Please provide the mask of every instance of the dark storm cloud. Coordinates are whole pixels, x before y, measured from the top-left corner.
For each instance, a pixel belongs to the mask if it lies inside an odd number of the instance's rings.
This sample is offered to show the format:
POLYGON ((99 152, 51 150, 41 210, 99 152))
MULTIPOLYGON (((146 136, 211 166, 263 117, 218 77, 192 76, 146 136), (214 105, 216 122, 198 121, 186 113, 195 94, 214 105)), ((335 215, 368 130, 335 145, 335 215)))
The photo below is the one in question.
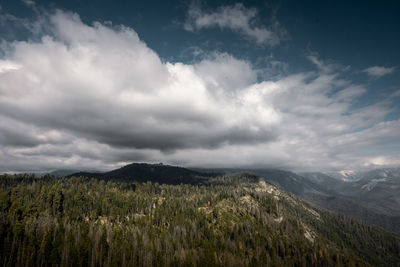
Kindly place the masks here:
MULTIPOLYGON (((191 107, 185 103, 181 106, 173 107, 159 106, 152 110, 148 108, 144 111, 135 107, 127 108, 125 112, 111 102, 107 102, 103 105, 94 103, 85 104, 82 100, 69 101, 60 99, 58 104, 38 105, 33 109, 28 108, 24 105, 5 103, 0 107, 0 113, 18 121, 36 125, 41 128, 62 130, 71 134, 83 137, 87 139, 122 148, 144 148, 162 150, 171 150, 198 147, 205 147, 214 148, 222 145, 256 143, 273 140, 276 136, 273 127, 263 128, 252 130, 252 121, 246 122, 240 125, 225 125, 225 121, 216 115, 191 111, 191 107)), ((34 146, 51 141, 46 139, 39 139, 33 136, 29 136, 29 131, 10 133, 5 128, 2 132, 4 143, 9 142, 9 144, 24 146, 34 146)))
POLYGON ((9 129, 5 129, 3 128, 0 133, 0 144, 7 146, 12 146, 29 147, 33 147, 46 142, 44 141, 46 140, 41 140, 35 137, 27 135, 27 134, 16 131, 13 131, 9 129))

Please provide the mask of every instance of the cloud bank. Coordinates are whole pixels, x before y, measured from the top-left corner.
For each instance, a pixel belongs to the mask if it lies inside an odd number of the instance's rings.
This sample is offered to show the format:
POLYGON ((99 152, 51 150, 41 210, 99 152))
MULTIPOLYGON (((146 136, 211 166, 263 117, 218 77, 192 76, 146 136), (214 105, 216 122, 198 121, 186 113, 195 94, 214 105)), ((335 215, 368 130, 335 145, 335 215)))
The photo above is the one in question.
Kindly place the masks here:
POLYGON ((47 29, 32 41, 3 42, 0 64, 0 171, 30 171, 61 168, 110 169, 133 161, 162 162, 190 166, 226 167, 231 166, 241 167, 250 166, 307 169, 348 169, 363 166, 383 165, 400 161, 395 149, 389 145, 399 141, 400 121, 381 122, 390 111, 390 103, 378 102, 372 105, 355 109, 352 104, 365 93, 366 89, 340 77, 334 68, 314 58, 321 65, 314 71, 287 75, 275 81, 257 81, 257 72, 250 63, 225 53, 214 53, 193 64, 162 62, 156 52, 146 46, 133 29, 123 26, 114 27, 97 22, 87 26, 76 14, 58 10, 41 20, 47 29))

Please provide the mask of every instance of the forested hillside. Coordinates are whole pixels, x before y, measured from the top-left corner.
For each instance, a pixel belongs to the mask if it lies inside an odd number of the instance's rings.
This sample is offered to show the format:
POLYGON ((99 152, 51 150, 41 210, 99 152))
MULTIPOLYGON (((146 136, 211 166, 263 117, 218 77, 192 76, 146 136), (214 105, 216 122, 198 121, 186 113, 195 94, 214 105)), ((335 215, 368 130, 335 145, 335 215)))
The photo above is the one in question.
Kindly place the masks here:
POLYGON ((209 179, 201 185, 191 184, 170 185, 147 182, 143 183, 106 181, 93 178, 76 177, 59 179, 49 176, 42 178, 26 175, 4 175, 0 177, 0 266, 7 266, 299 266, 400 266, 400 237, 378 228, 364 224, 350 218, 321 211, 250 174, 235 174, 209 179))
POLYGON ((111 171, 99 173, 93 172, 80 172, 69 175, 68 177, 80 177, 80 176, 99 179, 107 181, 130 182, 134 181, 137 182, 154 182, 178 185, 182 183, 185 184, 200 184, 208 180, 208 178, 222 175, 222 172, 201 172, 180 167, 177 166, 165 165, 161 163, 157 164, 137 163, 133 163, 111 171))
MULTIPOLYGON (((360 173, 356 176, 352 174, 357 181, 343 181, 318 172, 301 173, 297 174, 289 171, 274 169, 249 169, 240 171, 249 171, 259 176, 284 191, 289 192, 300 198, 309 202, 316 206, 326 210, 351 216, 364 222, 378 226, 390 231, 400 234, 400 170, 396 169, 376 170, 364 173, 360 173)), ((227 169, 226 172, 238 172, 238 169, 227 169)))

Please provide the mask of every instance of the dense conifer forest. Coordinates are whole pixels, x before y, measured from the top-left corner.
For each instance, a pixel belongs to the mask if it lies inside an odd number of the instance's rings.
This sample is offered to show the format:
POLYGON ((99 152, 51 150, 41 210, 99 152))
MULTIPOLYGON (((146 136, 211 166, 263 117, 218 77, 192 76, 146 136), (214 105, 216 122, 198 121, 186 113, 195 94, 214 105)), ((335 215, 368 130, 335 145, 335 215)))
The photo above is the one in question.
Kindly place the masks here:
POLYGON ((170 185, 151 182, 125 182, 82 177, 56 178, 48 175, 38 179, 31 175, 1 175, 0 180, 0 266, 7 266, 371 266, 400 266, 400 236, 347 217, 319 210, 250 174, 242 173, 211 178, 199 184, 188 184, 170 185))

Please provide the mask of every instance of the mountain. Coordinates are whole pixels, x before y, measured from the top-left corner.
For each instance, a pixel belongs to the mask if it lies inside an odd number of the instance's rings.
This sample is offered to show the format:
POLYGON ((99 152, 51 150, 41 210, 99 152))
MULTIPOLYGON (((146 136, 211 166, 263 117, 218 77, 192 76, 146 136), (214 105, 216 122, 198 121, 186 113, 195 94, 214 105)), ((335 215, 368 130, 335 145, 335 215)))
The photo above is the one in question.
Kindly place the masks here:
POLYGON ((79 170, 65 169, 58 169, 60 170, 55 170, 51 172, 47 173, 49 174, 59 178, 62 177, 64 177, 72 174, 75 173, 79 172, 79 170))
POLYGON ((333 211, 351 215, 365 221, 385 228, 391 231, 400 232, 400 169, 395 168, 389 169, 378 169, 365 172, 352 172, 352 179, 338 179, 322 173, 301 173, 302 176, 311 182, 319 185, 325 189, 325 192, 330 191, 329 195, 322 195, 318 198, 309 194, 301 197, 310 201, 320 207, 333 211))
POLYGON ((332 192, 330 189, 317 183, 315 183, 304 177, 293 172, 274 169, 252 169, 251 172, 263 178, 267 181, 284 190, 292 193, 296 195, 304 198, 311 195, 328 195, 332 192))
POLYGON ((350 182, 350 186, 342 189, 343 194, 368 204, 370 206, 380 210, 387 214, 400 216, 400 168, 388 168, 386 169, 377 169, 366 172, 359 176, 358 181, 350 182))
POLYGON ((336 196, 343 196, 351 199, 387 215, 396 216, 400 216, 400 168, 389 168, 387 169, 377 169, 364 172, 358 172, 354 177, 356 178, 345 182, 336 180, 328 175, 319 173, 306 173, 300 174, 309 180, 333 191, 336 196))
MULTIPOLYGON (((379 187, 380 185, 389 184, 397 185, 400 184, 400 168, 388 168, 384 169, 376 169, 366 172, 362 173, 358 175, 358 179, 352 183, 354 187, 359 187, 365 192, 373 190, 377 186, 379 187)), ((396 190, 399 187, 392 188, 396 190)))
POLYGON ((361 173, 358 172, 353 170, 340 170, 342 171, 332 172, 327 172, 326 175, 327 175, 338 180, 340 180, 345 182, 349 182, 358 180, 361 173))
POLYGON ((220 173, 210 172, 201 172, 185 168, 161 164, 132 163, 123 167, 107 172, 102 173, 84 172, 80 172, 69 175, 68 177, 79 177, 81 176, 91 178, 96 178, 106 180, 134 182, 144 182, 148 181, 153 182, 157 182, 161 184, 199 184, 205 182, 210 177, 214 177, 221 174, 220 173))
POLYGON ((313 183, 317 184, 322 187, 331 191, 337 192, 348 185, 348 184, 349 183, 342 179, 338 179, 328 175, 328 174, 323 173, 319 172, 302 172, 297 174, 305 178, 313 183))
POLYGON ((68 176, 96 178, 108 181, 143 182, 149 181, 164 184, 205 184, 210 177, 215 177, 225 172, 230 173, 241 171, 247 171, 255 174, 281 189, 324 209, 352 216, 365 222, 379 226, 391 231, 400 233, 400 216, 399 193, 400 171, 395 169, 375 170, 367 172, 343 171, 336 173, 336 178, 329 175, 329 173, 313 172, 295 173, 288 171, 273 169, 216 169, 218 170, 194 168, 189 169, 180 167, 158 164, 133 163, 118 169, 103 173, 83 172, 74 173, 68 176), (347 177, 340 179, 339 175, 347 177))
POLYGON ((275 169, 228 169, 193 169, 205 172, 220 172, 231 173, 243 171, 254 173, 261 177, 268 182, 287 192, 289 192, 300 198, 309 202, 318 207, 329 211, 338 212, 384 228, 390 231, 400 233, 400 217, 398 214, 400 207, 397 203, 399 194, 398 185, 392 183, 399 180, 400 169, 384 169, 391 172, 388 176, 387 183, 383 183, 383 179, 373 175, 377 170, 367 172, 345 171, 336 172, 331 176, 332 173, 312 172, 301 172, 297 173, 275 169), (386 192, 380 192, 372 191, 369 198, 360 194, 357 196, 356 192, 365 192, 367 188, 368 183, 375 183, 378 178, 377 189, 383 186, 386 188, 386 192), (378 196, 372 197, 375 193, 378 196))
MULTIPOLYGON (((240 173, 208 178, 202 185, 183 184, 175 185, 146 182, 125 182, 110 180, 106 183, 101 179, 89 179, 82 177, 38 179, 32 176, 0 176, 0 265, 13 266, 108 266, 112 265, 129 266, 400 266, 400 236, 343 215, 339 215, 318 209, 252 174, 240 173)), ((284 172, 268 170, 270 176, 289 175, 284 172)), ((294 180, 300 177, 293 175, 294 180)))

